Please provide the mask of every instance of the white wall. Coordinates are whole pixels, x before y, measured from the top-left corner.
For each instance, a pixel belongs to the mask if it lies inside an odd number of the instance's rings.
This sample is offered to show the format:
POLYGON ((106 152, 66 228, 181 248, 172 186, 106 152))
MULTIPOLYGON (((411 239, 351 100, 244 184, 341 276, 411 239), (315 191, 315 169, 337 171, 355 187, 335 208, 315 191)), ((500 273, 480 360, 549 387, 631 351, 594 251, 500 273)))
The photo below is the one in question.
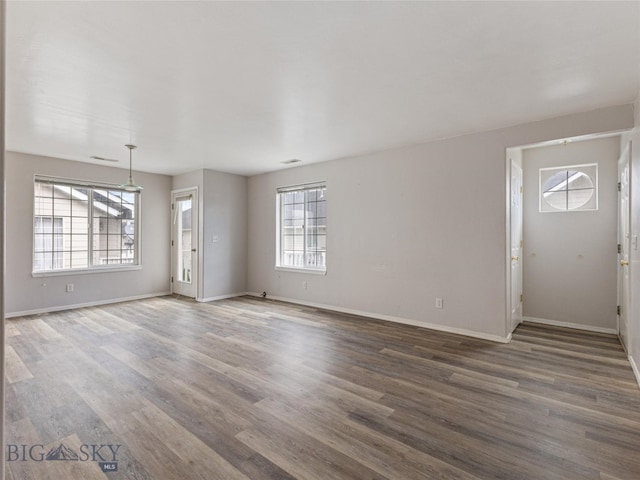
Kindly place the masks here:
POLYGON ((248 182, 247 177, 204 169, 204 192, 203 196, 204 222, 201 229, 204 246, 203 274, 204 279, 202 296, 204 300, 247 292, 247 211, 247 186, 248 182))
POLYGON ((507 337, 505 272, 506 266, 506 148, 558 138, 626 129, 633 127, 633 107, 628 105, 573 115, 502 129, 346 159, 299 167, 249 178, 249 291, 301 302, 312 303, 496 339, 507 337), (327 180, 328 240, 327 275, 323 276, 275 271, 275 193, 278 186, 327 180), (434 309, 434 297, 444 297, 444 310, 434 309))
POLYGON ((7 186, 6 246, 7 252, 6 276, 11 280, 5 286, 7 314, 58 309, 86 304, 106 302, 116 299, 162 294, 169 292, 170 264, 170 249, 169 245, 170 231, 170 176, 135 172, 135 178, 144 188, 141 197, 141 250, 142 270, 83 274, 74 273, 62 275, 38 277, 32 277, 33 195, 34 175, 39 174, 73 179, 101 181, 118 184, 126 180, 127 170, 12 152, 7 152, 6 176, 7 186), (67 293, 64 286, 68 283, 74 283, 74 292, 67 293))
POLYGON ((529 149, 524 150, 524 254, 523 259, 524 279, 524 316, 572 324, 615 332, 617 327, 616 307, 617 303, 617 256, 615 248, 617 241, 617 161, 620 153, 619 136, 529 149), (587 163, 598 163, 598 211, 539 213, 539 169, 587 163))
POLYGON ((196 170, 198 171, 189 172, 181 175, 173 176, 171 179, 171 186, 172 190, 176 190, 189 188, 194 187, 198 187, 199 190, 203 188, 203 170, 196 170))
POLYGON ((198 258, 198 292, 197 299, 203 301, 245 293, 247 288, 247 177, 204 169, 174 177, 172 183, 172 190, 197 186, 199 191, 199 221, 198 258))

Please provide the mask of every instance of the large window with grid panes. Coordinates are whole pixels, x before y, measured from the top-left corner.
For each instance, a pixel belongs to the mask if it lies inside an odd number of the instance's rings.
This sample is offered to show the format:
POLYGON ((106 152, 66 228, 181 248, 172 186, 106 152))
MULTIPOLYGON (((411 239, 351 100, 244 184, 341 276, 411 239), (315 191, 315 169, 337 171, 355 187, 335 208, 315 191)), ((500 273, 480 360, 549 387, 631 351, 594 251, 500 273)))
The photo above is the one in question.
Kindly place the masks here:
POLYGON ((110 185, 98 185, 77 181, 36 176, 34 184, 33 274, 100 269, 121 269, 139 265, 139 213, 140 193, 126 191, 110 185))
POLYGON ((287 268, 326 273, 327 239, 327 210, 326 203, 327 195, 325 182, 277 188, 277 216, 278 230, 276 267, 287 268))

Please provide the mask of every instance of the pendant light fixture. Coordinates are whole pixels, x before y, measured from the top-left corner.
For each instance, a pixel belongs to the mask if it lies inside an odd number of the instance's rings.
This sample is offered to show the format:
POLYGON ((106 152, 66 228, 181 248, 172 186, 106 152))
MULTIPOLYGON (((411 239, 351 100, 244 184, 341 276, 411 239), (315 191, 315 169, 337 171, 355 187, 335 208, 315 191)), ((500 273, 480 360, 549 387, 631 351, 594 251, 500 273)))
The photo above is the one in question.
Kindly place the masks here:
POLYGON ((127 183, 118 186, 127 191, 133 192, 137 192, 143 190, 143 187, 135 183, 132 174, 132 150, 137 148, 137 145, 127 144, 124 146, 129 149, 129 157, 130 161, 129 170, 129 175, 127 183))

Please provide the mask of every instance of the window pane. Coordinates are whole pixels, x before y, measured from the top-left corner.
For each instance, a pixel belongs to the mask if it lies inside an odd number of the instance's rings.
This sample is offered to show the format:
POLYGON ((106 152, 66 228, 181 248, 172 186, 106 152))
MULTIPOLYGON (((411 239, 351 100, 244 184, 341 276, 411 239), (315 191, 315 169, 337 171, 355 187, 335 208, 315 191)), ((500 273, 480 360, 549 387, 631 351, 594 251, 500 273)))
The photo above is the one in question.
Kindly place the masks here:
POLYGON ((62 230, 63 220, 60 218, 44 217, 34 217, 34 269, 50 270, 54 268, 60 255, 63 245, 63 239, 62 230))
POLYGON ((569 179, 568 188, 569 190, 582 189, 586 188, 589 189, 593 189, 594 185, 590 177, 583 172, 569 171, 569 179))
POLYGON ((122 201, 122 197, 121 192, 117 191, 109 191, 108 194, 108 199, 110 203, 120 204, 122 201))
POLYGON ((575 165, 570 167, 540 168, 540 212, 558 211, 593 210, 597 209, 597 163, 587 165, 575 165))
POLYGON ((52 251, 52 236, 49 234, 35 234, 34 239, 34 251, 37 252, 52 251))
POLYGON ((88 267, 88 251, 72 251, 70 257, 71 255, 71 268, 84 268, 88 267))
POLYGON ((88 234, 88 221, 86 217, 75 217, 75 216, 70 219, 70 233, 75 234, 88 234))
POLYGON ((135 217, 135 206, 134 204, 126 203, 122 203, 121 208, 121 218, 126 219, 134 219, 135 217))
POLYGON ((579 208, 587 204, 594 194, 594 189, 586 189, 584 190, 573 190, 568 192, 568 210, 574 210, 579 208))
POLYGON ((42 183, 36 182, 34 187, 34 196, 37 197, 52 197, 52 193, 51 188, 50 186, 42 183))
POLYGON ((71 216, 71 203, 69 199, 61 199, 57 198, 53 200, 53 213, 57 216, 71 216))
POLYGON ((123 202, 131 204, 135 204, 137 194, 130 192, 123 192, 125 191, 121 192, 120 191, 123 202))
POLYGON ((71 205, 72 217, 83 218, 86 223, 89 211, 89 204, 88 200, 74 200, 71 205))
POLYGON ((325 188, 307 191, 308 198, 307 209, 307 221, 308 248, 316 248, 317 242, 318 244, 316 237, 318 232, 316 227, 326 223, 326 211, 325 188))
POLYGON ((75 186, 45 183, 36 180, 34 187, 34 250, 33 265, 34 271, 42 271, 75 268, 86 268, 111 264, 136 263, 136 228, 135 219, 136 203, 139 197, 137 193, 99 188, 95 189, 79 185, 75 186), (88 217, 91 212, 94 220, 89 224, 88 217))
POLYGON ((72 190, 70 186, 62 185, 52 185, 52 192, 54 197, 62 199, 67 200, 72 197, 71 196, 71 190, 72 190))
POLYGON ((116 235, 121 236, 122 234, 122 221, 119 219, 107 219, 107 231, 109 235, 116 235))
POLYGON ((545 201, 552 209, 561 210, 566 210, 567 206, 567 191, 560 191, 558 192, 549 192, 542 194, 545 201))
POLYGON ((325 187, 284 192, 279 194, 281 205, 279 231, 280 229, 280 240, 279 265, 284 266, 318 268, 324 268, 326 259, 326 191, 325 187))
POLYGON ((284 204, 303 203, 304 203, 304 192, 300 191, 294 191, 292 192, 287 192, 283 194, 282 194, 284 199, 283 202, 284 204))
POLYGON ((563 170, 554 174, 546 181, 544 185, 543 192, 559 191, 567 189, 567 172, 563 170))

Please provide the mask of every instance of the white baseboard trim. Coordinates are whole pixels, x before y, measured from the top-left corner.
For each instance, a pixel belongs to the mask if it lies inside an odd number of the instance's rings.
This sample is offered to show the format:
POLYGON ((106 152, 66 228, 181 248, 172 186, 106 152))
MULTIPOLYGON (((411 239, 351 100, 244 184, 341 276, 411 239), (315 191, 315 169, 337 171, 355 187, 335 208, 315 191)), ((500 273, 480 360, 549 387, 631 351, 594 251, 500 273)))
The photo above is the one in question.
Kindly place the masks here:
POLYGON ((44 314, 59 311, 83 308, 124 302, 149 298, 170 295, 172 292, 157 292, 159 293, 145 294, 141 295, 89 302, 78 304, 59 306, 23 311, 5 313, 5 318, 12 318, 30 315, 44 314))
POLYGON ((618 333, 615 328, 611 328, 592 326, 561 321, 531 317, 525 316, 521 319, 526 322, 536 323, 541 324, 555 326, 588 331, 599 333, 604 333, 617 335, 618 333))
MULTIPOLYGON (((316 308, 375 319, 413 326, 476 338, 501 343, 509 343, 511 340, 511 334, 505 337, 452 327, 424 322, 416 320, 364 311, 311 302, 302 301, 300 300, 282 297, 267 295, 267 299, 274 300, 316 308)), ((260 293, 247 292, 246 295, 258 297, 262 297, 260 293)))
POLYGON ((630 363, 639 387, 640 389, 640 371, 634 359, 631 355, 628 355, 628 359, 630 363))
POLYGON ((213 297, 197 298, 196 301, 198 302, 202 302, 202 303, 220 300, 231 298, 248 295, 248 293, 246 292, 238 292, 240 293, 227 294, 213 297))

